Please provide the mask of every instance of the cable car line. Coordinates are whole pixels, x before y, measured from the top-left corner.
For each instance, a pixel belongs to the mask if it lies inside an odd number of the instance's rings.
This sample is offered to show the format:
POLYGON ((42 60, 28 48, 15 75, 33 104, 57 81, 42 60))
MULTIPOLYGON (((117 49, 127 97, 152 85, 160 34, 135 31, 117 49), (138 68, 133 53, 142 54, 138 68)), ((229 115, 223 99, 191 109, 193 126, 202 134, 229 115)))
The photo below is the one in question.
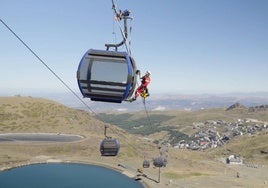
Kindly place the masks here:
POLYGON ((36 55, 38 54, 34 52, 22 39, 22 38, 17 35, 2 19, 0 19, 1 23, 18 39, 40 62, 57 78, 75 97, 84 105, 85 105, 87 109, 88 109, 94 114, 96 114, 89 105, 84 102, 75 92, 75 91, 70 88, 66 82, 64 82, 62 78, 53 71, 52 68, 49 67, 40 57, 40 56, 36 55))
MULTIPOLYGON (((12 29, 1 19, 0 20, 2 24, 19 40, 37 59, 56 77, 74 96, 94 114, 95 114, 97 118, 98 114, 88 105, 66 84, 49 66, 28 46, 12 29)), ((117 155, 119 151, 120 145, 118 140, 111 137, 107 138, 107 137, 101 142, 100 147, 100 151, 103 157, 104 156, 115 156, 117 155)))

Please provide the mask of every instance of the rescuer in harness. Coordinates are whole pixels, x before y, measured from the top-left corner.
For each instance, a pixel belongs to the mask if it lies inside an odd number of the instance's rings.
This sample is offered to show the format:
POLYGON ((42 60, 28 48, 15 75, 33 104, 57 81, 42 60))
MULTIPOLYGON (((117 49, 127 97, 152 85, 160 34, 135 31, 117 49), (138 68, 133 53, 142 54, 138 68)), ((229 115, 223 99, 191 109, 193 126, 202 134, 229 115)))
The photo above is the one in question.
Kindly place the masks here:
POLYGON ((149 94, 147 86, 148 86, 150 82, 150 78, 151 72, 149 71, 147 71, 145 75, 142 77, 141 78, 140 73, 139 70, 137 74, 139 74, 141 81, 141 85, 137 88, 135 92, 135 96, 131 99, 130 98, 130 102, 132 102, 136 100, 140 95, 145 99, 148 95, 149 97, 149 94))

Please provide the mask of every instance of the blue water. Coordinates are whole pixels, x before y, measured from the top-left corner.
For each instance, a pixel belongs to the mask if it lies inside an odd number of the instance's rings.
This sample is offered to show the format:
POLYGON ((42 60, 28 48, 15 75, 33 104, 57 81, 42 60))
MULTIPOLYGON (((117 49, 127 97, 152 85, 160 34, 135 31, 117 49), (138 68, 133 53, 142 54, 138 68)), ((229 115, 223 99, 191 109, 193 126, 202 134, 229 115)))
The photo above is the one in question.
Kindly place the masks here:
POLYGON ((74 164, 68 164, 61 163, 57 164, 43 164, 33 165, 22 167, 12 169, 8 171, 0 172, 0 188, 108 188, 125 188, 123 187, 132 188, 143 188, 143 186, 138 182, 116 171, 106 168, 92 165, 74 164))

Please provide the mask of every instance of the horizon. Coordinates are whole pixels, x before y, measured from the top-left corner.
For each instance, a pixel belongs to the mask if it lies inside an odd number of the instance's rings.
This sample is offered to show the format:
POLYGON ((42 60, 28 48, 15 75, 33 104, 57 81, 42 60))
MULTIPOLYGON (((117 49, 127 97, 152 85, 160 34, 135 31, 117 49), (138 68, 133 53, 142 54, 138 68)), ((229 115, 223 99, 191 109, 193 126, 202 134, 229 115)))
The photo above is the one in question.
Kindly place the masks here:
MULTIPOLYGON (((244 106, 249 107, 254 107, 262 105, 268 105, 268 92, 262 92, 258 93, 238 93, 204 94, 157 94, 149 97, 146 101, 146 107, 148 111, 159 111, 180 110, 191 111, 207 109, 218 108, 227 108, 236 103, 239 103, 244 106)), ((54 101, 71 108, 84 110, 89 111, 95 113, 104 113, 108 112, 119 113, 126 113, 131 112, 144 111, 144 107, 141 99, 139 99, 133 103, 124 102, 120 103, 108 103, 92 101, 88 98, 84 98, 80 97, 80 99, 90 107, 90 109, 78 100, 72 93, 68 92, 47 93, 41 92, 36 93, 26 94, 19 93, 15 94, 11 93, 4 95, 1 92, 0 97, 25 97, 42 98, 54 101)))
MULTIPOLYGON (((222 92, 218 91, 212 92, 194 91, 196 92, 190 91, 183 91, 179 92, 161 92, 151 93, 150 91, 150 98, 158 97, 161 96, 161 97, 165 96, 169 97, 176 96, 223 96, 247 96, 254 97, 252 96, 263 97, 268 97, 268 91, 255 91, 249 92, 251 91, 245 92, 240 91, 232 92, 222 92)), ((73 97, 75 97, 71 91, 67 90, 60 90, 52 91, 44 89, 33 89, 19 90, 15 91, 12 89, 5 89, 7 90, 3 90, 0 92, 0 96, 14 96, 18 95, 25 96, 36 96, 40 95, 40 97, 50 95, 58 96, 56 95, 73 95, 73 97)), ((77 93, 79 97, 83 98, 82 94, 78 91, 75 92, 77 93)), ((91 99, 87 98, 85 98, 89 100, 91 99)))

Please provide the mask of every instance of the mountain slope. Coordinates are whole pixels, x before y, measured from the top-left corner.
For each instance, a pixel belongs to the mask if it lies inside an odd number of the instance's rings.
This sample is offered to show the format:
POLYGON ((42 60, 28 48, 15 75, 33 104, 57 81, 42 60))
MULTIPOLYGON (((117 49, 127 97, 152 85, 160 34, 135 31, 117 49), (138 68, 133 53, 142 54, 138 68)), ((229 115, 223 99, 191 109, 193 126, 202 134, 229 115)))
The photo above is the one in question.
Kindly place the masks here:
MULTIPOLYGON (((87 155, 99 156, 99 145, 102 139, 104 139, 104 123, 96 119, 92 114, 85 111, 69 108, 53 101, 40 98, 24 97, 0 97, 0 133, 61 133, 76 134, 84 136, 86 138, 80 144, 87 148, 87 155)), ((121 151, 119 155, 123 157, 144 157, 138 153, 144 150, 135 141, 140 139, 136 136, 133 136, 127 133, 123 130, 115 126, 111 125, 107 131, 107 135, 110 137, 116 138, 120 141, 121 147, 121 151)), ((76 146, 78 154, 80 153, 79 149, 82 146, 76 146)), ((61 144, 65 146, 69 144, 61 144)), ((85 152, 83 148, 81 152, 85 152)), ((143 140, 138 141, 143 143, 143 140)), ((146 141, 144 145, 146 147, 146 141)), ((65 152, 70 153, 67 150, 65 152)))
MULTIPOLYGON (((173 111, 157 112, 149 111, 149 117, 143 112, 124 114, 98 114, 98 117, 105 121, 110 118, 110 126, 108 130, 108 135, 118 139, 121 145, 118 157, 101 157, 99 150, 100 141, 104 138, 103 132, 105 123, 97 119, 96 116, 84 111, 69 108, 53 101, 39 98, 25 97, 0 97, 0 133, 15 132, 29 132, 66 133, 83 135, 85 138, 83 140, 70 143, 27 143, 20 142, 12 143, 4 143, 0 142, 0 169, 5 167, 46 161, 60 159, 59 161, 71 162, 69 161, 102 165, 106 165, 135 175, 138 168, 142 167, 143 158, 149 159, 151 163, 153 158, 160 155, 161 149, 165 149, 161 143, 166 143, 172 134, 175 138, 178 134, 184 136, 191 135, 202 127, 193 128, 196 122, 204 123, 209 120, 235 121, 240 118, 244 119, 248 118, 252 120, 264 121, 268 121, 267 112, 263 111, 256 111, 252 112, 233 109, 229 111, 222 109, 212 109, 189 112, 190 111, 173 111), (135 135, 127 133, 125 126, 132 131, 136 131, 135 135), (113 125, 121 123, 120 128, 113 125)), ((152 187, 165 187, 172 178, 174 187, 182 186, 185 187, 191 187, 193 180, 198 187, 234 187, 238 185, 241 187, 245 186, 254 187, 256 183, 263 182, 263 177, 268 168, 255 169, 229 166, 223 163, 219 160, 231 154, 237 154, 243 157, 245 162, 263 165, 268 165, 268 154, 265 154, 268 147, 268 134, 264 134, 247 135, 236 137, 228 142, 222 147, 202 151, 179 149, 169 147, 165 155, 169 157, 167 167, 161 169, 161 183, 156 183, 158 176, 158 169, 155 168, 143 169, 145 174, 149 178, 144 178, 146 182, 152 187), (234 181, 233 177, 239 168, 241 175, 249 178, 234 181)))

